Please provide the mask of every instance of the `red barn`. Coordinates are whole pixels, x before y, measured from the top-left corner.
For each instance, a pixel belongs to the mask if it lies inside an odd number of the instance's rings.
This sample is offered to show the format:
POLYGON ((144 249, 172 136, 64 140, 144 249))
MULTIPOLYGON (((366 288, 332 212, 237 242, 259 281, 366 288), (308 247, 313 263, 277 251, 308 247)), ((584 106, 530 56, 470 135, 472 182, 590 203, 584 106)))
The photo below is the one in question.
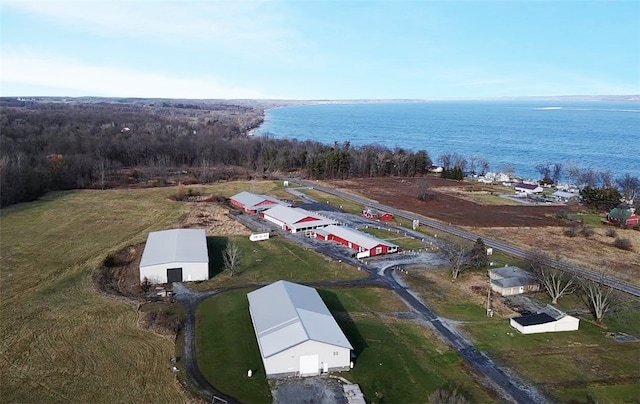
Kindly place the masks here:
POLYGON ((360 258, 393 253, 398 251, 398 246, 389 242, 382 240, 359 231, 342 226, 330 225, 325 227, 313 230, 314 237, 324 240, 337 242, 358 252, 357 257, 360 258))
POLYGON ((300 208, 294 208, 281 205, 277 205, 261 213, 261 217, 265 220, 275 224, 284 230, 292 233, 296 233, 302 231, 307 231, 337 223, 335 221, 315 214, 300 208))
POLYGON ((612 223, 633 227, 638 226, 639 222, 639 217, 633 208, 623 205, 621 205, 611 210, 607 216, 607 220, 612 223))
POLYGON ((367 218, 377 220, 388 221, 393 220, 394 216, 392 214, 388 213, 381 212, 375 209, 371 208, 368 208, 362 211, 362 215, 367 218))
POLYGON ((255 194, 245 191, 243 191, 230 198, 230 203, 244 210, 245 212, 253 214, 270 208, 276 205, 282 205, 291 206, 275 198, 265 195, 255 194))

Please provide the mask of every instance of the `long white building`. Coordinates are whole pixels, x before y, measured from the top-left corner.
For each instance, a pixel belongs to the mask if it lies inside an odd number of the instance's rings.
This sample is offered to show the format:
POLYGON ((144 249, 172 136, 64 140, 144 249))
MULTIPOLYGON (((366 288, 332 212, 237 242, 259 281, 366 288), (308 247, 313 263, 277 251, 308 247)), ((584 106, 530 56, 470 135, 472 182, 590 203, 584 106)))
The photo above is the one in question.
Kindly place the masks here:
POLYGON ((330 219, 313 213, 301 208, 296 208, 279 205, 277 205, 261 213, 263 219, 275 224, 284 230, 293 233, 307 231, 337 223, 336 221, 330 219))
POLYGON ((250 313, 267 377, 310 376, 325 372, 350 369, 352 346, 325 305, 317 291, 313 288, 281 280, 247 294, 250 313))

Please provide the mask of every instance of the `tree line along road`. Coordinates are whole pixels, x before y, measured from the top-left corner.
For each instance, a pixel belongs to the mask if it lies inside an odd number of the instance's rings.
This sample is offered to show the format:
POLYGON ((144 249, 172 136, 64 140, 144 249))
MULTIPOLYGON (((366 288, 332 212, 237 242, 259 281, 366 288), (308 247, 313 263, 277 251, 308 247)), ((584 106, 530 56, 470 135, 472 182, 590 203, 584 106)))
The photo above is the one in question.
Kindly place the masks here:
MULTIPOLYGON (((418 220, 420 224, 426 226, 472 241, 476 240, 480 235, 472 233, 457 227, 426 218, 422 216, 390 207, 365 198, 354 195, 328 187, 295 178, 279 177, 279 179, 299 184, 303 186, 330 194, 380 210, 388 212, 400 217, 410 220, 418 220)), ((609 276, 604 276, 600 273, 577 265, 565 263, 561 263, 557 260, 553 260, 552 263, 557 268, 570 270, 586 278, 640 298, 640 286, 609 276)), ((516 258, 525 259, 529 251, 501 241, 482 237, 484 242, 487 246, 503 252, 516 258)))

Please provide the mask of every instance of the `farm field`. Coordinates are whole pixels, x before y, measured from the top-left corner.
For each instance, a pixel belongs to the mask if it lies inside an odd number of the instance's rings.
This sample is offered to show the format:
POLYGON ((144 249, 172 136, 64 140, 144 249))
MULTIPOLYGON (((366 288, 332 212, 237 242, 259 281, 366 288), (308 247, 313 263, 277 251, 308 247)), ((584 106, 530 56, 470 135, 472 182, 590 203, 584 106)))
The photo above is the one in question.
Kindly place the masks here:
MULTIPOLYGON (((91 272, 100 266, 107 255, 115 253, 125 247, 144 242, 149 231, 171 228, 188 219, 192 209, 200 208, 202 204, 177 202, 168 198, 176 193, 176 187, 147 189, 89 190, 51 193, 37 201, 3 208, 0 214, 0 279, 3 285, 0 303, 0 335, 1 343, 0 394, 7 402, 186 402, 190 399, 177 384, 174 374, 169 371, 169 360, 175 353, 173 339, 143 330, 138 324, 139 315, 135 304, 99 294, 92 284, 91 272)), ((252 189, 256 192, 277 193, 281 182, 224 182, 218 185, 190 187, 208 193, 229 196, 244 189, 252 189)), ((229 231, 225 223, 207 226, 210 233, 229 231)))
MULTIPOLYGON (((422 178, 369 178, 365 179, 328 181, 327 185, 361 196, 377 200, 378 202, 464 228, 469 231, 511 243, 523 248, 539 248, 553 256, 565 257, 577 264, 596 269, 601 268, 603 263, 622 279, 639 284, 640 262, 640 232, 614 228, 620 237, 630 238, 633 245, 633 251, 624 251, 611 246, 614 238, 604 236, 606 230, 612 228, 599 224, 599 215, 589 214, 582 215, 586 224, 595 228, 595 233, 591 238, 563 236, 563 230, 567 223, 559 218, 566 213, 579 211, 579 206, 512 205, 507 203, 500 205, 471 198, 468 191, 471 187, 476 188, 480 186, 430 176, 422 178), (418 190, 423 183, 427 183, 435 193, 434 200, 422 202, 417 199, 418 190)), ((439 238, 449 239, 446 235, 438 234, 439 238)), ((419 230, 428 233, 430 229, 420 228, 419 230)))
MULTIPOLYGON (((360 385, 367 399, 373 402, 423 402, 428 393, 440 387, 456 386, 475 402, 493 401, 487 392, 471 378, 463 361, 457 353, 441 343, 426 327, 411 320, 398 318, 396 314, 408 311, 406 305, 389 290, 375 288, 352 288, 346 289, 320 289, 319 293, 354 347, 357 356, 354 369, 340 375, 360 385)), ((214 296, 203 303, 197 312, 198 346, 200 368, 213 384, 221 388, 226 393, 251 403, 270 402, 268 387, 251 323, 246 295, 249 290, 235 290, 214 296), (248 368, 254 369, 254 376, 247 380, 246 373, 248 368)))
MULTIPOLYGON (((622 312, 609 314, 605 319, 606 329, 593 324, 589 313, 581 300, 573 295, 562 297, 558 305, 562 310, 582 312, 580 329, 574 332, 522 335, 510 326, 508 318, 516 314, 502 303, 502 299, 493 297, 496 314, 493 318, 486 318, 486 276, 473 273, 464 274, 453 284, 445 270, 412 270, 405 278, 409 285, 439 314, 455 321, 458 328, 471 338, 478 349, 489 352, 494 359, 515 371, 563 402, 587 402, 587 397, 595 398, 597 402, 634 402, 638 392, 637 381, 640 377, 640 369, 637 365, 640 360, 639 342, 617 343, 607 333, 622 332, 640 337, 640 302, 629 298, 622 312), (484 283, 484 291, 477 289, 484 283)), ((544 305, 550 300, 541 292, 531 296, 544 305)))
POLYGON ((182 402, 188 401, 169 369, 169 358, 174 355, 174 341, 139 328, 135 304, 116 300, 99 294, 92 285, 91 273, 109 253, 145 240, 148 232, 175 225, 187 211, 187 206, 167 199, 172 189, 145 189, 141 190, 79 191, 50 194, 38 201, 5 208, 1 214, 1 276, 3 288, 0 310, 0 334, 2 357, 0 395, 8 402, 182 402))

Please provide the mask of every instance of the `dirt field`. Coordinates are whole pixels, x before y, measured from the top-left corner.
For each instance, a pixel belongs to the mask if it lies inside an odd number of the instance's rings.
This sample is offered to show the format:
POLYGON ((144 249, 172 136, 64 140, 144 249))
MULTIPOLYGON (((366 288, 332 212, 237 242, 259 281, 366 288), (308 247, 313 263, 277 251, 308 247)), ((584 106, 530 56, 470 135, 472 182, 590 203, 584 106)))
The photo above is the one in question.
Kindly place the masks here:
POLYGON ((334 181, 330 181, 329 185, 347 190, 395 207, 401 209, 413 212, 454 225, 480 227, 519 227, 562 226, 562 221, 556 217, 556 213, 569 210, 567 206, 545 206, 513 205, 506 201, 504 205, 488 204, 481 204, 474 201, 470 198, 459 195, 458 190, 475 191, 485 189, 479 185, 472 185, 451 180, 445 180, 434 177, 422 178, 376 178, 334 181), (419 201, 417 197, 420 188, 423 183, 427 183, 436 194, 433 200, 426 202, 419 201))
POLYGON ((334 181, 328 182, 332 186, 367 197, 392 206, 465 228, 469 231, 512 243, 523 248, 538 248, 554 256, 559 255, 563 258, 598 271, 605 265, 613 271, 621 278, 630 282, 640 284, 640 231, 616 229, 618 236, 631 239, 634 249, 630 251, 621 250, 612 246, 614 239, 605 235, 607 228, 597 227, 593 236, 587 238, 580 236, 571 238, 562 234, 566 223, 557 217, 558 212, 578 211, 579 206, 551 206, 513 205, 505 200, 505 205, 497 205, 495 199, 488 203, 483 203, 474 199, 471 195, 476 192, 491 192, 491 188, 485 185, 464 183, 432 177, 423 178, 381 178, 334 181), (435 193, 434 199, 428 202, 422 202, 417 199, 418 191, 425 182, 435 193))
POLYGON ((207 202, 184 202, 191 208, 189 214, 184 218, 179 227, 184 228, 206 228, 207 236, 230 235, 247 235, 251 234, 248 228, 228 216, 229 210, 217 203, 207 202))

